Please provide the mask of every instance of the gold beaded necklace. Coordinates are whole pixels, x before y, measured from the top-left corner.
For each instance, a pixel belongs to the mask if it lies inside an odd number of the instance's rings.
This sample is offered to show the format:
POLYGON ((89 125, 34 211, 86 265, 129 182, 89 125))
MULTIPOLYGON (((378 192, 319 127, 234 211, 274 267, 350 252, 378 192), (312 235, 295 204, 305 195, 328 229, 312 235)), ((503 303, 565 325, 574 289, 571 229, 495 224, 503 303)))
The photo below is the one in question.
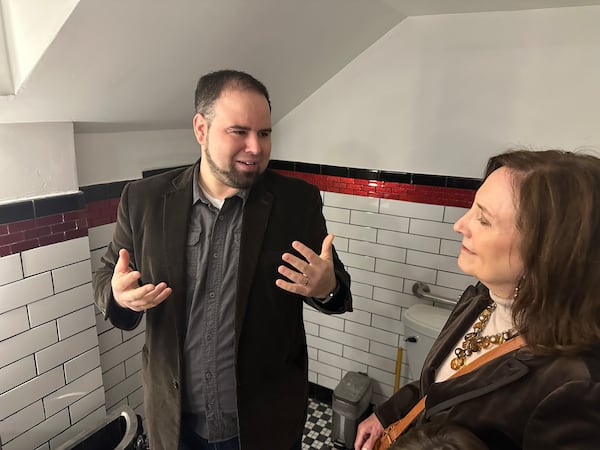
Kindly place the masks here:
POLYGON ((483 331, 496 307, 496 302, 491 302, 482 312, 473 326, 473 331, 468 333, 464 336, 464 340, 461 347, 457 347, 454 352, 456 357, 452 359, 450 365, 453 370, 457 370, 466 364, 466 359, 474 353, 478 352, 483 349, 487 349, 492 345, 498 345, 513 338, 518 334, 514 328, 492 335, 482 336, 483 331))

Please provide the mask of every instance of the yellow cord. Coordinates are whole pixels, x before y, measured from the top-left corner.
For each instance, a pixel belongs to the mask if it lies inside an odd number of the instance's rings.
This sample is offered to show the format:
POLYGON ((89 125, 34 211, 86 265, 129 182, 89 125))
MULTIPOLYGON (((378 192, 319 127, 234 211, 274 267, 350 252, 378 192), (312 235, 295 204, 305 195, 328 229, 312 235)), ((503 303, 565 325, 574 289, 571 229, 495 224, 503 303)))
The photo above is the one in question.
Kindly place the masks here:
POLYGON ((395 392, 399 389, 401 374, 401 370, 403 354, 403 348, 398 346, 397 353, 396 368, 395 373, 394 392, 395 392))

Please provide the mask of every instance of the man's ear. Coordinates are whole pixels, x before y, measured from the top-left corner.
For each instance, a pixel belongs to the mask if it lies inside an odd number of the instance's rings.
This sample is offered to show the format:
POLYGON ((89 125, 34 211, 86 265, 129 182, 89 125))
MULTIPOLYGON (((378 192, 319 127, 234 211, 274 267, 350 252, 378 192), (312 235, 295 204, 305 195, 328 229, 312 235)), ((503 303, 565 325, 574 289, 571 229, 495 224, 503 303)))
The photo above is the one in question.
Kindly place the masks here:
POLYGON ((194 133, 196 137, 197 141, 203 149, 205 144, 207 136, 208 130, 208 122, 203 114, 197 113, 193 119, 193 125, 194 133))

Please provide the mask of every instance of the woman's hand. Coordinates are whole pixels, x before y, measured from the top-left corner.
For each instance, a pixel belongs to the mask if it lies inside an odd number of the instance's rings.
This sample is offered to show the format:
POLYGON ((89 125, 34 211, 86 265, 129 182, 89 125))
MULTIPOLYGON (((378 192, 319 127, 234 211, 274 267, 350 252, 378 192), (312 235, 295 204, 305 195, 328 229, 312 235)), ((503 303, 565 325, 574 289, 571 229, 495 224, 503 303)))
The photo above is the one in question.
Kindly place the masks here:
POLYGON ((377 440, 383 433, 384 429, 377 416, 373 413, 366 419, 359 424, 356 439, 354 445, 354 450, 372 450, 377 440))

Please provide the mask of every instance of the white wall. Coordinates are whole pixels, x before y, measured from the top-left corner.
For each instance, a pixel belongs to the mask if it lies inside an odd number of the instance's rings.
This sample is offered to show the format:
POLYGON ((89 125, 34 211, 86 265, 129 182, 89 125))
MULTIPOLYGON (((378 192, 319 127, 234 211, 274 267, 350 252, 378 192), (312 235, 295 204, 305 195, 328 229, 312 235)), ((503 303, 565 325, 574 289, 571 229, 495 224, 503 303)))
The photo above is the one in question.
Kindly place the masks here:
POLYGON ((73 136, 73 125, 69 123, 40 123, 36 124, 18 124, 0 125, 0 204, 23 199, 75 192, 79 189, 76 170, 73 136))
POLYGON ((196 141, 190 124, 189 130, 165 130, 111 133, 91 133, 75 134, 75 149, 80 186, 84 186, 109 182, 141 178, 143 170, 190 164, 200 157, 200 147, 196 141))
POLYGON ((569 150, 582 146, 600 146, 600 88, 600 6, 538 10, 411 17, 403 21, 332 78, 298 107, 277 123, 274 129, 273 158, 366 168, 473 177, 481 176, 485 161, 489 156, 510 146, 559 147, 569 150))
POLYGON ((9 57, 13 83, 13 93, 17 91, 36 65, 80 0, 54 0, 50 2, 42 0, 4 0, 0 6, 3 10, 6 39, 6 47, 9 57))

